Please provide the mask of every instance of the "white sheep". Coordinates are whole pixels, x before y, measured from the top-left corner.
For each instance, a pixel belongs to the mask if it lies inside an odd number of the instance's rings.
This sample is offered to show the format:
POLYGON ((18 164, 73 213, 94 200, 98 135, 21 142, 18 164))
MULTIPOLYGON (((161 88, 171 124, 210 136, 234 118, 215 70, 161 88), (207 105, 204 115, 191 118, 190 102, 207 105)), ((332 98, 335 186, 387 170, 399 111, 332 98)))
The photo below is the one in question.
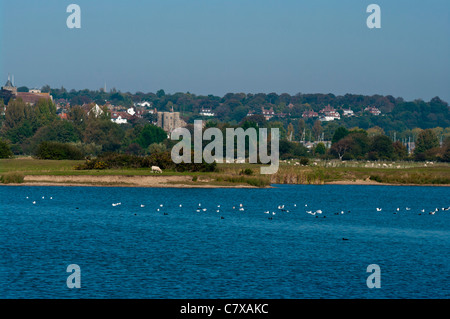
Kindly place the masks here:
POLYGON ((151 168, 152 172, 162 173, 162 170, 157 166, 152 166, 151 168))

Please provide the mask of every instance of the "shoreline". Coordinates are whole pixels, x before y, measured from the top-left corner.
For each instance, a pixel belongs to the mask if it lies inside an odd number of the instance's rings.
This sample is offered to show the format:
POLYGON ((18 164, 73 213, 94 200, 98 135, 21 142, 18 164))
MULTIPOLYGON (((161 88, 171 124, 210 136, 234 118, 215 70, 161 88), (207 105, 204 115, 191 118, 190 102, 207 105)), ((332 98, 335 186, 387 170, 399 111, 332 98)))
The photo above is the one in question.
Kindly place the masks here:
POLYGON ((136 187, 159 188, 258 188, 254 186, 241 184, 233 185, 221 185, 207 184, 211 181, 204 181, 192 182, 192 176, 187 175, 181 176, 168 176, 163 175, 157 176, 153 175, 107 175, 103 176, 87 175, 68 175, 64 176, 56 175, 25 175, 23 183, 18 183, 0 184, 7 186, 40 186, 87 187, 136 187))
MULTIPOLYGON (((68 175, 64 176, 58 175, 25 175, 23 183, 16 183, 0 184, 4 186, 52 186, 75 187, 136 187, 159 188, 260 188, 255 186, 242 184, 230 185, 226 185, 214 184, 209 180, 193 182, 191 176, 187 175, 180 176, 166 175, 155 176, 141 175, 107 175, 103 176, 87 175, 68 175)), ((400 184, 382 183, 367 179, 365 180, 346 180, 325 182, 322 184, 279 184, 282 185, 347 185, 370 186, 426 186, 449 187, 450 184, 400 184)), ((272 186, 262 187, 263 188, 272 188, 272 186)))

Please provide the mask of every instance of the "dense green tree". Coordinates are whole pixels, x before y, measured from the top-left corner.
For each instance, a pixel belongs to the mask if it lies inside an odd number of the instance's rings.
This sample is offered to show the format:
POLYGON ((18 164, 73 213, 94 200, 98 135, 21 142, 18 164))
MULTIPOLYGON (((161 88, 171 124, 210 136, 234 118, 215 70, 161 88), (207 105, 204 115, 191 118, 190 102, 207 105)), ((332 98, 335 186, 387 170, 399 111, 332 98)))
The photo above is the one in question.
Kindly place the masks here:
POLYGON ((35 156, 40 159, 65 160, 63 159, 75 160, 79 160, 84 158, 84 154, 77 147, 73 145, 55 142, 51 142, 45 141, 38 145, 35 156))
POLYGON ((347 136, 349 133, 349 132, 346 128, 341 126, 342 127, 337 128, 333 136, 332 140, 332 144, 333 144, 339 141, 343 138, 347 136))
POLYGON ((48 85, 44 85, 41 89, 41 92, 44 93, 50 93, 51 91, 51 87, 47 84, 48 85))
POLYGON ((6 137, 14 144, 22 142, 27 138, 32 136, 38 127, 35 109, 34 107, 26 104, 20 99, 15 100, 11 100, 8 105, 7 111, 5 113, 5 118, 3 123, 2 132, 5 137, 6 137))
POLYGON ((25 86, 22 86, 17 88, 17 92, 29 92, 29 88, 25 86))
POLYGON ((50 124, 39 128, 32 138, 32 143, 37 145, 44 141, 52 141, 64 143, 77 142, 81 140, 81 135, 79 135, 73 123, 69 121, 61 120, 56 120, 50 124))
POLYGON ((397 141, 392 144, 393 148, 393 156, 395 160, 403 160, 407 158, 408 157, 408 153, 407 148, 404 144, 399 141, 397 141))
POLYGON ((354 142, 350 150, 347 154, 349 155, 349 159, 363 159, 367 154, 369 150, 370 144, 368 136, 366 131, 362 130, 357 130, 355 131, 350 131, 349 137, 350 136, 353 140, 354 142))
POLYGON ((10 145, 6 140, 0 139, 0 158, 9 158, 13 156, 10 145))
POLYGON ((148 124, 144 126, 144 127, 140 133, 135 142, 145 149, 148 148, 150 144, 156 143, 160 143, 167 139, 167 133, 162 129, 154 125, 148 124))
POLYGON ((307 148, 305 147, 300 143, 292 142, 287 141, 289 140, 280 140, 279 143, 279 148, 280 158, 282 159, 299 158, 305 156, 307 156, 308 152, 307 148))
POLYGON ((166 95, 164 90, 163 89, 159 89, 161 90, 158 90, 156 94, 158 98, 161 98, 165 96, 166 95))
POLYGON ((372 139, 370 144, 370 148, 369 152, 373 154, 373 158, 371 159, 386 159, 384 160, 392 159, 394 156, 394 149, 393 144, 390 138, 384 135, 375 135, 372 139))
POLYGON ((326 148, 324 143, 321 142, 317 144, 314 150, 314 154, 317 155, 322 156, 320 155, 325 155, 326 153, 326 148))
POLYGON ((416 142, 415 148, 414 151, 416 155, 422 153, 423 153, 433 148, 438 147, 439 147, 439 142, 437 137, 433 130, 429 129, 424 129, 426 130, 421 131, 418 136, 416 142))
POLYGON ((35 108, 35 114, 37 123, 37 127, 41 127, 42 126, 47 125, 52 122, 57 118, 56 111, 56 107, 54 103, 49 99, 40 99, 36 104, 34 108, 35 108))
POLYGON ((113 152, 119 150, 122 144, 122 141, 125 135, 123 128, 109 120, 97 119, 89 119, 85 130, 84 131, 83 139, 84 143, 88 144, 93 143, 97 145, 101 145, 103 151, 113 152))

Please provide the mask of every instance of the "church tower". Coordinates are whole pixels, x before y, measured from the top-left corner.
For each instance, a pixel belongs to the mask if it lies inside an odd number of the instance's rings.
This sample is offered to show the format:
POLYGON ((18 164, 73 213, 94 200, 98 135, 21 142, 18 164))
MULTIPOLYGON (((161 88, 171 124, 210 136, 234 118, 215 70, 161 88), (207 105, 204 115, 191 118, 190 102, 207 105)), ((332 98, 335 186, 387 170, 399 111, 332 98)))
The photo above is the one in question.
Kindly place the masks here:
POLYGON ((6 83, 2 88, 2 90, 11 92, 14 95, 18 94, 17 93, 17 89, 11 81, 11 78, 9 74, 8 75, 8 79, 6 83))

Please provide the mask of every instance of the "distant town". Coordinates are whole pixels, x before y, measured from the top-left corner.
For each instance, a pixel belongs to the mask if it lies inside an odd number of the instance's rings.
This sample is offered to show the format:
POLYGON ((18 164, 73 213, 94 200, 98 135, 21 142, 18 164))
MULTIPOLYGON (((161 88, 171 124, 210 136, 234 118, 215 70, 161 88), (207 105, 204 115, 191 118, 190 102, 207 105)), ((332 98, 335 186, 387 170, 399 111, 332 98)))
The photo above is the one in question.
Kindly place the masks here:
MULTIPOLYGON (((405 101, 399 97, 375 95, 371 96, 348 94, 341 96, 330 94, 303 94, 299 93, 295 95, 270 93, 247 94, 243 93, 229 93, 222 97, 211 95, 205 96, 188 93, 166 94, 163 89, 153 93, 137 92, 133 94, 128 92, 123 93, 114 88, 107 92, 106 87, 96 90, 67 90, 62 87, 58 89, 51 88, 47 85, 40 88, 31 88, 15 85, 13 75, 8 77, 0 92, 2 131, 2 136, 16 146, 16 152, 26 151, 17 145, 22 144, 26 138, 30 141, 39 128, 35 127, 20 139, 13 129, 10 133, 5 125, 8 111, 18 101, 29 106, 35 106, 41 101, 47 101, 55 107, 55 114, 60 120, 72 122, 75 110, 82 110, 86 117, 102 118, 123 127, 124 135, 131 128, 142 127, 149 124, 160 128, 169 135, 176 127, 184 127, 191 128, 195 119, 202 119, 207 127, 216 126, 223 129, 228 126, 250 126, 279 127, 282 140, 302 145, 306 151, 294 151, 291 146, 286 155, 305 156, 309 153, 316 154, 318 145, 320 154, 324 156, 329 153, 341 158, 361 158, 369 156, 370 150, 366 146, 356 153, 345 156, 333 149, 337 129, 341 127, 350 132, 362 131, 370 138, 379 135, 386 136, 394 143, 398 143, 405 148, 406 156, 412 156, 420 133, 424 130, 431 130, 438 142, 432 145, 442 148, 446 140, 450 138, 450 109, 448 103, 437 97, 427 102, 421 100, 405 101)), ((72 138, 71 142, 92 143, 92 138, 87 137, 85 132, 79 132, 77 137, 72 138)), ((120 145, 111 150, 128 149, 123 143, 116 141, 120 145)), ((149 147, 148 143, 137 143, 142 148, 149 147)), ((351 150, 352 145, 345 148, 351 150)))

